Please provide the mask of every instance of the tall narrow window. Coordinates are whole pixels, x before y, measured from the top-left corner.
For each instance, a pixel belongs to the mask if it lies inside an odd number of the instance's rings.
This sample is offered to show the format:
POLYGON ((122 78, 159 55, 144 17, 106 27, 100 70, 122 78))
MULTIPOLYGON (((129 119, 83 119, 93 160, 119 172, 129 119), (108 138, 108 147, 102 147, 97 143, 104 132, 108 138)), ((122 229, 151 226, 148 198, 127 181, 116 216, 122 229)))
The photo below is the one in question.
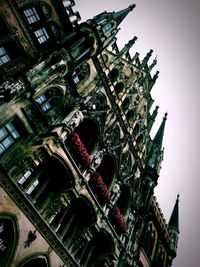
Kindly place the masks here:
POLYGON ((27 189, 26 193, 29 195, 31 195, 36 188, 39 184, 39 180, 37 179, 36 179, 31 186, 27 189))
POLYGON ((5 19, 0 15, 0 26, 1 24, 0 29, 0 36, 6 35, 10 33, 10 31, 7 24, 5 19))
POLYGON ((10 61, 11 60, 4 47, 0 47, 0 65, 2 65, 10 61))
POLYGON ((33 8, 29 8, 25 10, 24 9, 24 13, 27 19, 29 24, 35 23, 36 22, 40 20, 40 18, 34 6, 33 8))
POLYGON ((34 31, 34 33, 39 43, 41 44, 45 42, 49 39, 49 36, 45 28, 43 27, 41 28, 36 31, 34 31))
POLYGON ((29 178, 33 172, 33 171, 32 167, 31 169, 27 170, 20 178, 18 181, 18 182, 20 185, 24 185, 29 179, 29 178))
POLYGON ((18 128, 19 128, 18 123, 17 125, 16 120, 11 120, 13 121, 8 122, 4 127, 0 128, 0 154, 1 154, 6 150, 20 138, 20 132, 18 128))
POLYGON ((104 33, 105 33, 110 30, 112 26, 111 25, 109 22, 108 24, 104 25, 102 29, 104 33))

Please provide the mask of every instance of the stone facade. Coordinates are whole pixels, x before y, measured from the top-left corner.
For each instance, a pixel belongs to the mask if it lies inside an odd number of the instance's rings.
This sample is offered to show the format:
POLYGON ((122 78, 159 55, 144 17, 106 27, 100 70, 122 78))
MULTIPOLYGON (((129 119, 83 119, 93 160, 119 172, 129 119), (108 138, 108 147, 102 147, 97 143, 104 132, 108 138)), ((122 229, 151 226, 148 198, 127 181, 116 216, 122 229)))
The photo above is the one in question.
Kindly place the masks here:
POLYGON ((179 231, 178 226, 178 206, 177 201, 169 224, 166 223, 153 192, 158 180, 163 154, 162 144, 166 115, 154 139, 150 138, 150 132, 156 117, 158 107, 151 113, 152 101, 151 90, 158 76, 158 71, 152 74, 152 70, 156 63, 155 59, 152 65, 147 65, 153 51, 149 51, 144 59, 140 60, 137 53, 132 57, 129 52, 137 38, 130 40, 119 52, 116 36, 119 24, 134 9, 135 4, 119 12, 104 12, 83 23, 79 23, 80 15, 73 8, 75 4, 73 0, 55 1, 57 0, 29 1, 8 0, 0 2, 0 21, 3 27, 0 31, 0 252, 0 267, 29 267, 33 266, 44 267, 50 266, 61 267, 103 267, 141 266, 146 267, 170 267, 176 255, 179 231))

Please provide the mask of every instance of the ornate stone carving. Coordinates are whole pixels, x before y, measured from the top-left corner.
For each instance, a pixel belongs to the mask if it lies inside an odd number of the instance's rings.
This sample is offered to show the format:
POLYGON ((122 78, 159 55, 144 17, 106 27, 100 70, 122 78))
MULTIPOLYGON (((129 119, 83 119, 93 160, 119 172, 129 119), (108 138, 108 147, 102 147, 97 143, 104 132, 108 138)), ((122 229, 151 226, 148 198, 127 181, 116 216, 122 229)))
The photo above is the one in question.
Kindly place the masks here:
POLYGON ((16 80, 18 81, 7 81, 1 84, 0 87, 0 99, 2 99, 8 102, 16 95, 20 92, 24 90, 25 90, 25 86, 23 82, 20 80, 16 80))
POLYGON ((121 185, 121 181, 117 181, 119 182, 115 183, 112 189, 111 194, 110 203, 113 207, 115 205, 121 193, 121 187, 120 189, 121 185))
POLYGON ((29 247, 33 241, 37 238, 36 234, 36 230, 32 231, 34 232, 30 231, 29 232, 27 238, 27 240, 23 243, 25 244, 24 248, 29 247))
POLYGON ((72 131, 77 127, 78 127, 79 124, 83 121, 84 117, 84 115, 86 112, 85 110, 83 111, 78 110, 71 119, 67 125, 66 123, 66 127, 70 129, 72 131))

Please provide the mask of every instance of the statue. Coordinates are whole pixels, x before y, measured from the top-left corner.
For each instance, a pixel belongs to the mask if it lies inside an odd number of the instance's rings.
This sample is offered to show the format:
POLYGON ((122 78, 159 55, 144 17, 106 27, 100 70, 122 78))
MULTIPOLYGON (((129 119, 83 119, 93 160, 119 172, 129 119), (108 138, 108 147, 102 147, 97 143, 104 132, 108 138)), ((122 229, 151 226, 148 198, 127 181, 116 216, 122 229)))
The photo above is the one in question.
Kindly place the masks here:
POLYGON ((121 182, 119 181, 116 183, 115 183, 112 189, 111 194, 110 202, 112 206, 114 206, 118 199, 121 193, 121 188, 120 190, 121 184, 121 182))
POLYGON ((86 113, 86 111, 77 111, 74 115, 69 122, 67 126, 72 130, 73 130, 83 121, 84 117, 84 113, 86 113))
POLYGON ((91 167, 94 169, 95 169, 100 165, 103 158, 104 152, 105 154, 105 149, 101 149, 103 150, 100 150, 94 155, 91 167))
POLYGON ((25 244, 24 248, 29 247, 32 242, 37 238, 36 234, 36 230, 33 231, 35 232, 29 231, 27 239, 24 243, 25 244))

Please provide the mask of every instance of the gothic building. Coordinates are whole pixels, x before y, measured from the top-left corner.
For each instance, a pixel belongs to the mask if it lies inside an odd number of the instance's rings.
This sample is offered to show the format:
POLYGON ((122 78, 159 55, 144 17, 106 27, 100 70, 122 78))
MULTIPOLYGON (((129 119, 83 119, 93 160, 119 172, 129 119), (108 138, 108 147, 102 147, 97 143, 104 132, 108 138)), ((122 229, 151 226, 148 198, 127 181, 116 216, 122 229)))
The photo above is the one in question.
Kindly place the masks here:
POLYGON ((158 111, 158 107, 151 111, 153 100, 151 96, 151 90, 158 76, 158 71, 152 74, 152 70, 156 64, 156 59, 149 65, 149 60, 152 55, 151 49, 141 61, 137 52, 132 57, 129 52, 136 40, 136 36, 126 44, 123 49, 119 50, 116 36, 120 24, 127 16, 134 15, 135 4, 117 12, 104 12, 81 24, 79 13, 74 11, 74 0, 0 0, 0 226, 0 267, 126 267, 130 266, 145 267, 170 267, 176 255, 179 232, 178 211, 178 196, 170 220, 166 222, 154 194, 154 189, 157 184, 163 157, 163 136, 167 115, 166 113, 154 138, 149 137, 158 111))

